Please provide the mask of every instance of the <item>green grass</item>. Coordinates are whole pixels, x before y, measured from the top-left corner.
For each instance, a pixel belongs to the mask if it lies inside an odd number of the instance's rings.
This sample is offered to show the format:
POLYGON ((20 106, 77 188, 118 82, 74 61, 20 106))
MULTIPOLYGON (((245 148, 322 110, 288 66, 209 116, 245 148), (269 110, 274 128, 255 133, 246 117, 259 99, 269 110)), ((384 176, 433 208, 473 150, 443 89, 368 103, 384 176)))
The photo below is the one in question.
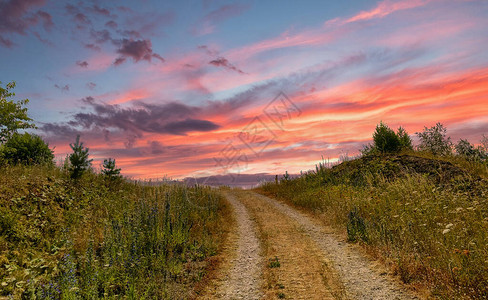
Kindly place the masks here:
POLYGON ((279 260, 277 256, 276 255, 274 259, 269 259, 268 267, 271 268, 279 268, 281 265, 279 260))
POLYGON ((433 296, 446 299, 457 298, 470 298, 481 299, 488 298, 488 184, 486 180, 486 165, 480 164, 467 168, 474 163, 454 158, 434 159, 425 155, 416 154, 366 157, 343 163, 332 168, 318 167, 316 171, 296 179, 266 184, 259 191, 321 215, 328 224, 347 234, 349 242, 359 242, 374 254, 393 262, 397 273, 404 282, 427 287, 433 296))
POLYGON ((193 287, 205 276, 208 264, 207 259, 216 253, 222 238, 222 219, 227 210, 222 197, 209 188, 187 188, 175 185, 151 186, 139 183, 117 182, 106 182, 102 175, 87 174, 77 182, 73 182, 59 168, 45 167, 2 166, 0 172, 0 295, 16 298, 91 299, 97 298, 114 299, 124 298, 141 299, 187 298, 191 296, 193 287))

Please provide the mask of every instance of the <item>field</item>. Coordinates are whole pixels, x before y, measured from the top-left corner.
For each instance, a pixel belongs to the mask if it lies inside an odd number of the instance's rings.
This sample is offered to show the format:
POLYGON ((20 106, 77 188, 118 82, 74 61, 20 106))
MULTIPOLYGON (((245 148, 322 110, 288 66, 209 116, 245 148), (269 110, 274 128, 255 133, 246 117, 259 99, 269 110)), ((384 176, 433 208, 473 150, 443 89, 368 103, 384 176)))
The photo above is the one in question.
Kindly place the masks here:
POLYGON ((431 296, 447 299, 452 298, 488 298, 488 188, 486 164, 471 162, 454 157, 438 158, 418 153, 407 153, 396 155, 369 155, 331 167, 324 163, 317 166, 316 170, 294 179, 282 178, 279 182, 267 183, 260 188, 259 192, 280 199, 300 209, 316 214, 325 223, 344 233, 350 242, 359 242, 373 257, 383 259, 405 283, 418 290, 427 290, 431 296))
POLYGON ((178 185, 151 185, 139 182, 131 183, 120 180, 109 180, 101 174, 88 173, 78 180, 72 180, 61 168, 45 166, 19 166, 5 165, 0 170, 0 298, 9 295, 15 299, 23 298, 80 299, 103 298, 107 299, 176 298, 191 298, 197 293, 199 284, 212 266, 211 256, 216 254, 224 237, 224 228, 228 220, 223 218, 228 209, 222 197, 210 188, 188 188, 178 185))

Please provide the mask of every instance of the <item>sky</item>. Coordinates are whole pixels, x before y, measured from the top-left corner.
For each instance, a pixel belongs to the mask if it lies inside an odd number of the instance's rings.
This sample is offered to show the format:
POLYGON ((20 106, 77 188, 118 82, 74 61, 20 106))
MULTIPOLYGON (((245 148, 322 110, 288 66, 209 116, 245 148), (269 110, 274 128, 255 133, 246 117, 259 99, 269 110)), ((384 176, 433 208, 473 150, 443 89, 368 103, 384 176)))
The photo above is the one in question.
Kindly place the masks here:
POLYGON ((107 158, 114 158, 125 176, 142 179, 217 176, 238 180, 238 174, 270 174, 297 173, 311 169, 322 160, 334 161, 345 155, 357 155, 362 146, 369 143, 376 124, 383 121, 393 128, 404 127, 415 140, 415 133, 440 122, 446 126, 454 142, 463 137, 476 144, 488 130, 488 0, 288 1, 82 1, 0 0, 0 79, 2 86, 11 81, 17 82, 15 99, 29 98, 28 110, 38 127, 34 132, 48 141, 59 162, 71 151, 69 146, 78 134, 89 149, 95 169, 107 158))

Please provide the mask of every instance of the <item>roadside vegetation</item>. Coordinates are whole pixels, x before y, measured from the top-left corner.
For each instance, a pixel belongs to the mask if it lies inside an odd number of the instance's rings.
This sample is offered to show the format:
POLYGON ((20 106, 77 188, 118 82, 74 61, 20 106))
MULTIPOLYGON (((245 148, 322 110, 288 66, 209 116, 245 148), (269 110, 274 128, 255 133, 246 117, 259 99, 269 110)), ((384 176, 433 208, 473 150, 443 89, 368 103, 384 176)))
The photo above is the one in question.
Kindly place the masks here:
POLYGON ((190 188, 179 185, 161 185, 152 183, 128 181, 121 176, 114 159, 105 159, 101 173, 96 173, 92 167, 89 152, 77 136, 75 143, 70 144, 73 152, 67 157, 62 167, 55 166, 53 152, 41 137, 17 130, 35 127, 24 106, 28 100, 12 101, 14 84, 8 84, 5 89, 0 87, 0 296, 16 299, 121 299, 184 299, 193 297, 198 291, 198 283, 202 280, 212 264, 210 257, 216 254, 224 237, 223 229, 227 223, 224 217, 229 210, 220 194, 210 188, 197 186, 190 188))
POLYGON ((446 128, 440 123, 417 134, 420 144, 414 147, 406 131, 401 128, 396 132, 383 123, 379 123, 373 135, 373 144, 364 147, 361 157, 332 166, 324 162, 317 165, 316 169, 293 179, 285 176, 279 181, 264 184, 258 191, 285 201, 297 207, 314 213, 329 225, 344 233, 350 242, 358 242, 373 255, 387 261, 402 281, 420 289, 427 289, 432 296, 446 299, 459 298, 488 299, 488 187, 487 140, 485 136, 477 147, 462 139, 454 144, 446 134, 446 128))

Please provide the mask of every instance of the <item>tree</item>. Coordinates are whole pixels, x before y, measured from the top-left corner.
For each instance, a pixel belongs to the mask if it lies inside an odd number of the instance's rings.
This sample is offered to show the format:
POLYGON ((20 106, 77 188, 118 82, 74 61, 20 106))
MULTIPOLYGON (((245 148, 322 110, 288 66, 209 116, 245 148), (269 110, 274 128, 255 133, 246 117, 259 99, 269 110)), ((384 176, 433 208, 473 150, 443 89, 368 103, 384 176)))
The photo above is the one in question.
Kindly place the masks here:
POLYGON ((394 131, 381 121, 376 127, 375 131, 373 134, 374 148, 378 151, 382 153, 391 152, 398 152, 401 148, 401 143, 400 139, 394 131))
POLYGON ((44 163, 53 164, 54 155, 48 144, 40 137, 36 135, 27 133, 22 134, 14 133, 5 143, 2 148, 2 152, 3 158, 12 163, 31 164, 40 164, 44 163))
POLYGON ((27 116, 27 108, 23 107, 30 101, 27 99, 16 101, 8 99, 16 95, 11 91, 15 86, 15 81, 7 84, 5 89, 0 86, 0 143, 4 143, 19 129, 35 128, 35 126, 32 122, 32 119, 27 116))
POLYGON ((400 143, 400 148, 403 150, 413 150, 412 140, 411 139, 407 132, 404 128, 400 126, 397 131, 397 135, 399 139, 400 143))
POLYGON ((85 148, 81 142, 80 144, 80 135, 78 135, 75 144, 69 144, 73 152, 69 157, 70 167, 69 165, 70 175, 72 179, 77 179, 81 177, 85 171, 89 169, 93 160, 89 158, 89 148, 85 148))
POLYGON ((121 177, 120 173, 121 169, 120 168, 116 168, 115 159, 108 158, 110 159, 105 159, 102 166, 102 172, 105 176, 111 180, 113 180, 117 179, 121 177))
POLYGON ((447 137, 447 130, 441 123, 437 123, 436 125, 430 128, 424 127, 424 131, 416 133, 420 140, 420 143, 418 147, 419 151, 425 151, 430 152, 435 155, 448 155, 452 153, 452 143, 450 137, 447 137))

